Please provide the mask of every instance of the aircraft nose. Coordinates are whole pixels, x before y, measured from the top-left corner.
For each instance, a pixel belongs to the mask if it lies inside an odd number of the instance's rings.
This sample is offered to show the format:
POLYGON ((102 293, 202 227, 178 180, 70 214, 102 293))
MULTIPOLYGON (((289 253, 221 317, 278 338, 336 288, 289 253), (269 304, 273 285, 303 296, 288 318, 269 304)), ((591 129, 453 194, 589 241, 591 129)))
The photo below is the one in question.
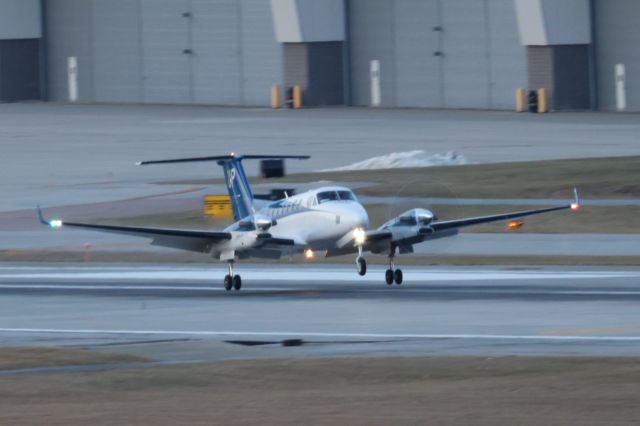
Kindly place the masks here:
POLYGON ((369 224, 369 220, 368 215, 366 211, 363 206, 357 204, 357 208, 353 209, 351 216, 351 224, 350 224, 352 228, 368 228, 369 224))

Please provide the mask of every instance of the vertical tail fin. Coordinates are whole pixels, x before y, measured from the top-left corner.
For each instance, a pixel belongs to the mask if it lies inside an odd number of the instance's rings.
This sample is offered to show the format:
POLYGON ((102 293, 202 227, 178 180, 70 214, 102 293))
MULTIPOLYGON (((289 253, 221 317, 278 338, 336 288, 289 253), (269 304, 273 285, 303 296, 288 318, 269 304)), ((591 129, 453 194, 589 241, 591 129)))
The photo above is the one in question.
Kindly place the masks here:
POLYGON ((223 167, 227 189, 229 194, 235 221, 237 221, 255 213, 253 202, 253 195, 242 165, 242 159, 306 159, 310 158, 309 156, 287 155, 247 155, 243 156, 232 153, 228 155, 205 157, 175 159, 154 161, 146 161, 135 163, 139 165, 180 163, 192 162, 215 161, 223 167))
POLYGON ((242 165, 242 157, 237 157, 218 161, 222 167, 225 175, 225 180, 233 211, 234 220, 237 221, 255 213, 253 202, 253 195, 242 165))

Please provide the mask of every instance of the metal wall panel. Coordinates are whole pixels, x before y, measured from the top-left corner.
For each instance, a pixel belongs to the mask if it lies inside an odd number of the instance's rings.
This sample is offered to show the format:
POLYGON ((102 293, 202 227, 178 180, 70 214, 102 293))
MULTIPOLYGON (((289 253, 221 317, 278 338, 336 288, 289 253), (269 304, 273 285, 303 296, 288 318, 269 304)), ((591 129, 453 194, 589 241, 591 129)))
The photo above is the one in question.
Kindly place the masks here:
POLYGON ((78 70, 79 100, 86 102, 93 101, 93 54, 92 31, 92 3, 85 0, 48 0, 46 8, 46 27, 48 98, 54 101, 68 101, 68 84, 67 61, 68 57, 73 56, 78 57, 78 70))
POLYGON ((380 63, 381 106, 396 106, 395 26, 394 9, 394 0, 350 0, 349 8, 351 13, 349 17, 351 64, 351 88, 352 104, 357 105, 370 105, 371 101, 370 78, 370 61, 379 59, 380 63))
POLYGON ((236 0, 191 0, 193 18, 192 23, 193 45, 193 66, 194 102, 224 105, 242 105, 242 88, 240 46, 240 6, 236 0))
POLYGON ((527 46, 528 66, 528 86, 529 90, 537 90, 544 87, 547 91, 548 97, 548 108, 554 110, 554 58, 553 46, 527 46))
POLYGON ((143 68, 140 23, 141 12, 139 0, 93 0, 93 74, 94 100, 100 102, 142 102, 144 98, 143 85, 143 68))
POLYGON ((595 10, 596 52, 599 105, 600 109, 609 110, 616 110, 616 101, 614 77, 614 68, 616 63, 623 63, 626 68, 626 98, 628 111, 640 111, 640 48, 640 4, 639 0, 595 0, 595 10))
POLYGON ((527 57, 526 50, 520 43, 514 0, 489 0, 489 56, 490 90, 489 107, 495 109, 513 109, 515 105, 515 90, 520 87, 527 88, 527 57))
POLYGON ((144 100, 148 102, 171 103, 184 103, 192 101, 192 88, 191 55, 185 51, 191 49, 190 36, 190 17, 182 15, 189 12, 188 0, 142 0, 142 35, 144 71, 144 100))
POLYGON ((272 16, 270 0, 240 0, 241 10, 241 52, 243 87, 243 105, 269 106, 271 85, 283 83, 282 45, 276 42, 272 16))
POLYGON ((0 40, 19 39, 33 39, 42 37, 41 16, 41 9, 40 0, 0 0, 0 40))
POLYGON ((444 102, 444 96, 442 82, 442 57, 435 54, 441 50, 440 9, 438 0, 396 0, 395 5, 395 33, 396 88, 397 92, 396 97, 398 106, 421 107, 441 107, 444 102))
POLYGON ((309 44, 305 43, 283 43, 284 81, 285 94, 287 90, 295 85, 300 85, 305 92, 309 86, 309 44))
POLYGON ((489 82, 487 6, 486 0, 447 0, 442 2, 443 28, 444 32, 443 45, 445 108, 489 108, 489 82))

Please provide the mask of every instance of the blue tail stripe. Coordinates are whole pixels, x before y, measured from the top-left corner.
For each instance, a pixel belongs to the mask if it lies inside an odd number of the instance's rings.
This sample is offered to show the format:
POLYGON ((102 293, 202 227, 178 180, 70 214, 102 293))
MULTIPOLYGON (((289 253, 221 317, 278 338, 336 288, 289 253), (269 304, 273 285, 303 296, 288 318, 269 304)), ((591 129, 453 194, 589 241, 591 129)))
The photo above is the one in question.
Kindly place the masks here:
POLYGON ((235 221, 237 221, 253 214, 253 195, 241 162, 243 158, 235 158, 220 162, 223 167, 227 189, 229 194, 235 221))

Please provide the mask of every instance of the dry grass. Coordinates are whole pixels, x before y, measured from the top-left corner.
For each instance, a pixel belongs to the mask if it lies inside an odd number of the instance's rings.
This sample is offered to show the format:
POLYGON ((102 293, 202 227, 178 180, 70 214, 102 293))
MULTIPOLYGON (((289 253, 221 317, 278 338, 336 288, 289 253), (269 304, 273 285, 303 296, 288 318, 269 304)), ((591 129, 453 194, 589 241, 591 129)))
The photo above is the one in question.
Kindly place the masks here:
POLYGON ((640 421, 640 364, 637 358, 536 358, 514 357, 486 358, 433 357, 427 358, 324 359, 232 362, 86 373, 76 373, 6 377, 0 383, 0 425, 37 424, 61 425, 100 424, 151 424, 155 425, 210 424, 241 425, 247 424, 292 425, 306 424, 363 425, 431 424, 436 425, 566 425, 635 425, 640 421))
POLYGON ((5 370, 42 367, 47 367, 71 365, 108 364, 115 363, 138 362, 144 361, 144 358, 127 355, 112 354, 106 353, 96 353, 81 349, 64 349, 49 347, 4 347, 0 349, 0 371, 5 370))
MULTIPOLYGON (((374 186, 358 191, 362 194, 375 195, 397 194, 400 190, 404 196, 488 198, 566 198, 571 196, 572 188, 577 185, 584 198, 632 198, 640 196, 640 156, 538 161, 458 166, 338 172, 294 174, 281 179, 251 179, 256 183, 270 183, 311 182, 325 180, 348 182, 373 182, 374 186)), ((178 183, 201 184, 222 183, 220 179, 206 179, 163 183, 178 183)))

